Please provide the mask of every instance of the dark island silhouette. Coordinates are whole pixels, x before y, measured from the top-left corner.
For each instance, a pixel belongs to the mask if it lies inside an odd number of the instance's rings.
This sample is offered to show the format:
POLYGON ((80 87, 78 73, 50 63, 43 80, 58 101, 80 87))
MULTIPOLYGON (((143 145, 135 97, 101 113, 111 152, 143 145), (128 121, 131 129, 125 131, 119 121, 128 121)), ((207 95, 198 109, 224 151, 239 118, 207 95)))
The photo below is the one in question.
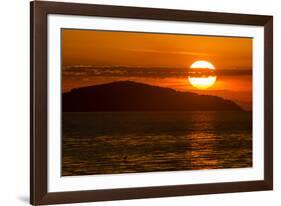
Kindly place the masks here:
POLYGON ((244 110, 235 103, 235 102, 215 96, 207 95, 200 95, 190 92, 180 92, 169 88, 165 88, 131 81, 119 81, 110 83, 85 87, 73 89, 68 92, 62 94, 62 108, 63 112, 104 112, 139 111, 143 112, 148 111, 240 111, 244 110))

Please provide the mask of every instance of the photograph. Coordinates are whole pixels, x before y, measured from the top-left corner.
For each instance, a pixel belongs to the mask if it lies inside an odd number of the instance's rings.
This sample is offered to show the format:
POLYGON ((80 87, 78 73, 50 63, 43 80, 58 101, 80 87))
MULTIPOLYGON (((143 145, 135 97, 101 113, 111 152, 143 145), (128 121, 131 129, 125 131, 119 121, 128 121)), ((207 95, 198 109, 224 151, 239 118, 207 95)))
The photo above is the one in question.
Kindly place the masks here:
POLYGON ((94 175, 133 173, 239 168, 252 168, 252 158, 252 77, 253 41, 252 37, 194 35, 188 34, 152 33, 124 31, 94 30, 61 28, 61 85, 62 163, 61 168, 62 176, 94 175))
POLYGON ((251 11, 244 13, 239 11, 218 9, 205 11, 201 9, 190 10, 182 4, 178 7, 152 7, 152 5, 134 6, 42 1, 32 1, 30 5, 30 115, 30 169, 30 204, 37 205, 64 204, 154 198, 230 193, 273 190, 273 76, 273 15, 251 11))

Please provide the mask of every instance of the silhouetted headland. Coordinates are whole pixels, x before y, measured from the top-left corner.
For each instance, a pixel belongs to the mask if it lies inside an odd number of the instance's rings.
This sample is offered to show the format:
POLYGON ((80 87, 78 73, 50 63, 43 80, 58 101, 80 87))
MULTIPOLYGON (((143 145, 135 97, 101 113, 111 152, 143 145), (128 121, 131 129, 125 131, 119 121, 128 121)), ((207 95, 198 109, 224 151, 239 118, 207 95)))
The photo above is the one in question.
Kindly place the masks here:
POLYGON ((62 106, 63 112, 102 112, 109 111, 107 112, 136 111, 228 111, 243 110, 235 102, 215 96, 207 95, 199 95, 195 93, 187 92, 181 92, 168 88, 159 87, 131 81, 119 81, 110 83, 73 89, 69 92, 64 93, 62 97, 62 106))

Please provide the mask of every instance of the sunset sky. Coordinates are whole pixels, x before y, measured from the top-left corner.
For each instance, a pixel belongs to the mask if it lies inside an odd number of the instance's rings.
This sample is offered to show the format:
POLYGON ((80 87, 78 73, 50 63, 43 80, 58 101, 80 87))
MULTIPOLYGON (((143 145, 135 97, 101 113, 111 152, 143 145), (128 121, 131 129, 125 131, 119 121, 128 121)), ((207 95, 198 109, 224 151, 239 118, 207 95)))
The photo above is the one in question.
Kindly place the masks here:
POLYGON ((179 91, 189 91, 204 94, 217 95, 234 101, 247 110, 251 110, 252 96, 252 38, 223 37, 211 36, 200 36, 172 34, 161 34, 126 32, 117 32, 86 30, 78 30, 62 29, 62 84, 63 92, 68 91, 74 88, 123 80, 130 80, 159 86, 172 88, 179 91), (199 90, 193 87, 188 81, 188 69, 192 63, 199 60, 204 60, 213 64, 216 68, 215 72, 217 77, 216 83, 211 87, 205 90, 199 90))

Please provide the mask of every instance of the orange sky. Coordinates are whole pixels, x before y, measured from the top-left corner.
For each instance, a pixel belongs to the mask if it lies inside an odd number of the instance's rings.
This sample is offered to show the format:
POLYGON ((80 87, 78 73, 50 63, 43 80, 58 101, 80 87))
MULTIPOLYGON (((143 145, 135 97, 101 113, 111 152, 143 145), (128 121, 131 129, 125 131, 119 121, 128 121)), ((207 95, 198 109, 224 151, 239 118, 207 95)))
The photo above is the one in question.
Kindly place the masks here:
POLYGON ((190 91, 221 96, 235 101, 246 109, 251 109, 252 75, 252 38, 239 38, 184 35, 143 33, 129 32, 117 32, 86 30, 78 30, 62 29, 62 58, 63 80, 63 91, 67 91, 73 88, 122 80, 131 80, 165 87, 169 87, 181 91, 190 91), (214 86, 206 90, 197 90, 188 83, 187 78, 187 70, 192 63, 198 60, 205 60, 210 62, 216 67, 217 80, 214 86))

